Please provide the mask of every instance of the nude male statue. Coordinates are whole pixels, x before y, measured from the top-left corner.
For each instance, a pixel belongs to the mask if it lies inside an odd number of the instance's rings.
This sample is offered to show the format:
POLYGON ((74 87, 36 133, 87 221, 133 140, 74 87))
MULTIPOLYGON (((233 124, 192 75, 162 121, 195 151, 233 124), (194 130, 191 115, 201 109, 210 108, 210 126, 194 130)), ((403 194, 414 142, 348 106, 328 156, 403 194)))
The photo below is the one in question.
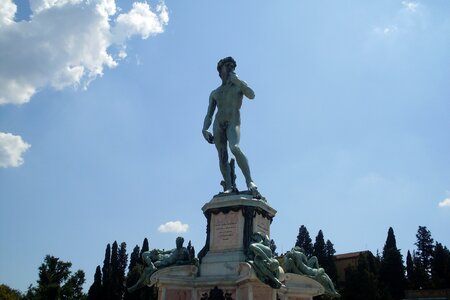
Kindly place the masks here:
POLYGON ((211 92, 209 99, 209 104, 205 118, 202 133, 207 142, 215 145, 218 152, 220 168, 224 181, 224 192, 227 193, 233 192, 232 181, 228 156, 227 143, 237 163, 245 178, 248 189, 255 195, 259 195, 256 185, 251 177, 248 161, 246 157, 239 147, 240 135, 240 111, 244 94, 249 99, 254 99, 255 95, 253 90, 243 81, 238 78, 235 73, 236 63, 232 57, 226 57, 218 62, 217 69, 222 82, 221 86, 211 92), (211 125, 214 112, 217 109, 213 125, 213 135, 208 130, 211 125))

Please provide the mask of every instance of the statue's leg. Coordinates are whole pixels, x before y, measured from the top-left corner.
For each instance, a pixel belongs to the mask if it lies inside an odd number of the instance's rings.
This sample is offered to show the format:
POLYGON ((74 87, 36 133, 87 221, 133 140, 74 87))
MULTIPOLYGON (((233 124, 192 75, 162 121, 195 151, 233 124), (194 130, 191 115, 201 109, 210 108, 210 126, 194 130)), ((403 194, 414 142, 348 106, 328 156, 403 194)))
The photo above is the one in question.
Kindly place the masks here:
POLYGON ((253 181, 251 177, 251 174, 249 166, 248 161, 245 155, 241 150, 239 146, 240 136, 240 126, 231 124, 227 129, 227 135, 230 149, 236 159, 236 161, 244 176, 246 181, 247 186, 249 190, 256 190, 257 186, 253 181))
POLYGON ((318 260, 316 256, 311 256, 313 257, 310 257, 307 263, 307 264, 309 267, 318 269, 319 268, 319 264, 318 260))
POLYGON ((214 141, 216 148, 218 152, 219 160, 219 167, 225 183, 225 192, 231 191, 232 187, 230 170, 230 166, 228 160, 227 141, 226 136, 226 132, 214 124, 214 141))

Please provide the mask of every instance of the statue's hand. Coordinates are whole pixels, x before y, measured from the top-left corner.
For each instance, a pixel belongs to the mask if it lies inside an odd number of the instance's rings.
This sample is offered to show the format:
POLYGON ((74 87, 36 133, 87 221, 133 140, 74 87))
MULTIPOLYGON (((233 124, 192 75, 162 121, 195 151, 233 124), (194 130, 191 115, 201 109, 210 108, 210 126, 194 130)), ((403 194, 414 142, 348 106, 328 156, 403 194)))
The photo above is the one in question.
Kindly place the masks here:
POLYGON ((214 138, 212 134, 206 130, 203 130, 202 132, 205 139, 208 143, 213 144, 214 142, 214 138))
POLYGON ((237 85, 241 85, 241 81, 234 72, 230 72, 229 75, 229 79, 233 84, 237 85))

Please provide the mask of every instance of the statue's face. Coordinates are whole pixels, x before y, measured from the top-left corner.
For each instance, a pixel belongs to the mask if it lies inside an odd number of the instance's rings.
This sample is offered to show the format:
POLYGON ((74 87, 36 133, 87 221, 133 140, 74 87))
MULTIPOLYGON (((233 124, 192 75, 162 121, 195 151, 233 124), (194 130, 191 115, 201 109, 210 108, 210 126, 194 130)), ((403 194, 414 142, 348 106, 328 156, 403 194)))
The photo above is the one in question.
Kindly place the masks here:
POLYGON ((235 67, 233 63, 232 62, 228 62, 224 64, 223 64, 220 71, 220 77, 225 80, 226 79, 227 79, 230 72, 234 71, 235 67))

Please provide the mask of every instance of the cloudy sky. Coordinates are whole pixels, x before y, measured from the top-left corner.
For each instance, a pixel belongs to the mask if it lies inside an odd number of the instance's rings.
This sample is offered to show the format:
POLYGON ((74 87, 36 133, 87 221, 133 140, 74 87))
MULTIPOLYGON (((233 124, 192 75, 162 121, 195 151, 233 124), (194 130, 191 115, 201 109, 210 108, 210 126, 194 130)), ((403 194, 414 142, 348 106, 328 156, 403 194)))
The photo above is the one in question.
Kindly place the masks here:
MULTIPOLYGON (((47 253, 72 262, 74 269, 84 269, 88 287, 92 282, 96 266, 102 263, 106 243, 127 242, 129 252, 147 236, 151 248, 174 248, 176 235, 182 235, 199 250, 204 246, 206 222, 200 208, 221 189, 216 149, 203 140, 201 130, 210 92, 220 84, 216 66, 218 59, 231 55, 237 60, 237 72, 256 92, 255 101, 245 101, 242 110, 241 147, 248 157, 254 178, 261 192, 278 212, 273 222, 271 236, 282 253, 293 246, 300 225, 305 224, 314 240, 319 229, 333 242, 338 253, 382 249, 389 226, 393 227, 403 254, 413 249, 418 225, 427 226, 436 240, 450 247, 450 2, 445 0, 425 1, 266 1, 196 1, 135 2, 123 0, 2 0, 0 7, 0 241, 0 282, 23 291, 37 280, 37 269, 47 253)), ((244 190, 244 182, 238 170, 238 187, 244 190)))

